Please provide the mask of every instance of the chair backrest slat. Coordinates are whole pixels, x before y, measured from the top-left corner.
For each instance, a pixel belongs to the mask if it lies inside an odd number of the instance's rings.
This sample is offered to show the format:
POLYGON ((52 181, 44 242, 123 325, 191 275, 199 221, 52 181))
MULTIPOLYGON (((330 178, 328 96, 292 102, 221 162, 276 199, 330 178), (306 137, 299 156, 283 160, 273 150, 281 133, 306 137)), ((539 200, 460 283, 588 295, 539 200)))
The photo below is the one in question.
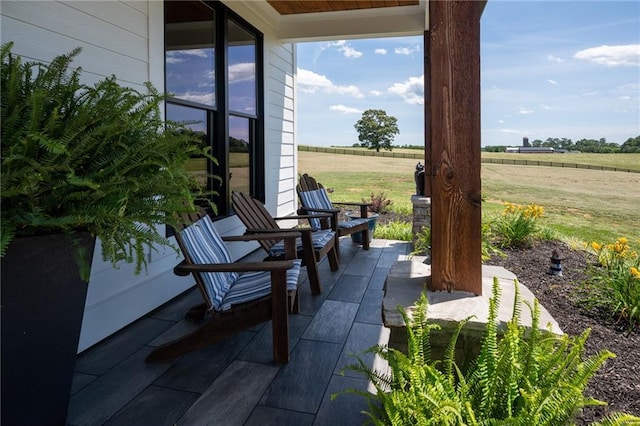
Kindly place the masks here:
MULTIPOLYGON (((260 201, 253 198, 244 193, 232 191, 232 199, 235 211, 247 228, 266 229, 280 229, 279 226, 260 201)), ((268 253, 279 240, 260 240, 259 242, 263 249, 268 253)))
POLYGON ((299 184, 301 190, 304 191, 309 191, 324 188, 322 184, 318 183, 314 178, 305 173, 300 177, 299 184))

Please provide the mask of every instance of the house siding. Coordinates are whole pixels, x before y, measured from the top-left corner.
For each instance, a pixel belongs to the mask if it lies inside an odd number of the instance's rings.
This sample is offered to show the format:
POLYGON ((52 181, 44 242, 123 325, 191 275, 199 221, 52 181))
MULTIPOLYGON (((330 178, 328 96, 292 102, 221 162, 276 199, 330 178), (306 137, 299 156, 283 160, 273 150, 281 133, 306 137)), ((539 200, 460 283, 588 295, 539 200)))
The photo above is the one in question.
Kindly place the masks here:
MULTIPOLYGON (((78 46, 82 47, 82 52, 73 63, 83 68, 83 82, 92 83, 115 73, 121 84, 144 91, 144 82, 150 81, 158 88, 164 88, 163 14, 161 1, 57 2, 3 1, 0 10, 1 43, 14 42, 13 52, 29 60, 49 61, 56 55, 67 53, 78 46)), ((79 347, 79 352, 91 346, 179 294, 193 285, 192 279, 173 276, 172 269, 180 259, 172 248, 161 248, 148 254, 148 268, 140 274, 135 275, 133 265, 123 264, 115 268, 102 260, 99 241, 94 256, 79 347)), ((294 110, 293 90, 294 48, 289 44, 279 44, 263 25, 259 30, 265 33, 265 183, 267 206, 272 213, 279 215, 291 214, 295 209, 295 185, 296 167, 293 130, 294 110)), ((244 230, 236 216, 215 222, 220 234, 238 234, 244 230)), ((233 243, 228 246, 234 260, 243 257, 258 246, 245 243, 233 243)))
POLYGON ((297 171, 297 164, 295 157, 294 119, 295 119, 293 94, 294 90, 294 47, 290 44, 279 44, 265 39, 266 57, 271 59, 266 63, 265 82, 266 93, 265 112, 265 157, 267 173, 265 177, 267 183, 266 200, 267 207, 277 216, 281 216, 292 213, 296 208, 295 183, 297 171))

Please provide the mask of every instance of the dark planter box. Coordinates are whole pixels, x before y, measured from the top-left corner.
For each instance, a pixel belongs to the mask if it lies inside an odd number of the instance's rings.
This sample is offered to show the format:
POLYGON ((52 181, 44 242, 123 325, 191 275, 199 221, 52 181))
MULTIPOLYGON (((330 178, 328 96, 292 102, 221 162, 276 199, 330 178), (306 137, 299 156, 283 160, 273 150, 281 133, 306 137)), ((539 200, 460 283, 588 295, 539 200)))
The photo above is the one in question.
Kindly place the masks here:
MULTIPOLYGON (((377 219, 379 215, 376 213, 368 213, 369 229, 369 243, 373 239, 373 235, 376 227, 377 219)), ((362 232, 356 232, 351 234, 351 238, 354 243, 358 244, 362 244, 363 242, 362 232)), ((347 213, 347 217, 351 220, 357 219, 361 219, 360 214, 356 213, 348 214, 347 213)))
MULTIPOLYGON (((39 236, 16 238, 10 245, 1 263, 1 340, 2 344, 1 361, 1 424, 6 425, 65 425, 75 362, 87 291, 87 283, 80 279, 74 248, 65 234, 39 236)), ((87 250, 87 258, 90 265, 95 240, 87 232, 74 235, 87 250)))

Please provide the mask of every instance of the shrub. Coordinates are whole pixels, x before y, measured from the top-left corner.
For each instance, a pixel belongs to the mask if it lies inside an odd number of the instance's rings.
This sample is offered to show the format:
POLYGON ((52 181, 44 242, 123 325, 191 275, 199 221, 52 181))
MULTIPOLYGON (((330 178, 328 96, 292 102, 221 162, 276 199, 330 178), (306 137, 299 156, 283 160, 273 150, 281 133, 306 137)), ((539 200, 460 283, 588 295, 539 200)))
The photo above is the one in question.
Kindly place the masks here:
POLYGON ((375 194, 372 192, 369 200, 362 198, 362 203, 371 203, 367 211, 380 214, 388 212, 389 208, 393 203, 393 201, 387 198, 385 194, 382 192, 375 194))
MULTIPOLYGON (((366 413, 374 425, 507 425, 552 425, 569 424, 581 406, 605 404, 583 395, 587 382, 607 359, 615 356, 606 350, 584 359, 585 344, 589 334, 589 329, 577 337, 559 336, 539 332, 540 309, 536 300, 530 308, 532 312, 532 327, 527 333, 520 323, 520 306, 516 280, 516 299, 511 320, 500 339, 498 335, 497 317, 500 293, 497 279, 494 279, 489 315, 479 356, 465 373, 455 363, 455 349, 458 335, 467 321, 461 322, 451 339, 442 361, 430 359, 430 331, 440 327, 427 321, 427 300, 424 293, 417 303, 413 318, 409 318, 401 308, 407 328, 408 354, 381 345, 368 349, 388 362, 390 373, 386 374, 369 368, 359 357, 357 364, 347 367, 364 375, 376 386, 376 394, 351 389, 346 391, 361 395, 368 399, 370 411, 366 413)), ((633 416, 617 414, 607 420, 607 424, 628 420, 640 420, 633 416)))
POLYGON ((492 230, 496 235, 498 244, 503 247, 517 247, 528 246, 533 238, 539 230, 536 220, 543 216, 544 212, 544 208, 533 203, 523 206, 511 203, 505 203, 505 208, 503 211, 502 216, 492 223, 492 230))
POLYGON ((614 243, 604 244, 593 241, 589 247, 590 251, 596 256, 597 264, 588 269, 589 279, 580 286, 578 292, 578 297, 581 305, 588 309, 601 309, 612 315, 617 315, 620 320, 628 321, 631 327, 640 324, 640 259, 637 251, 630 246, 626 237, 620 237, 614 243))

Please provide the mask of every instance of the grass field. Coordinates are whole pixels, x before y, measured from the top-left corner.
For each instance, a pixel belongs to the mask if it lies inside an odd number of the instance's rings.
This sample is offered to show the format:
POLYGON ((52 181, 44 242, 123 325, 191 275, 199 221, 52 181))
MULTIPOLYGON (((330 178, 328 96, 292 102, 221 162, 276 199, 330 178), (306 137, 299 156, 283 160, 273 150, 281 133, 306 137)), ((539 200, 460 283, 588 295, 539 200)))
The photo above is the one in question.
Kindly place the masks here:
MULTIPOLYGON (((502 210, 504 201, 522 204, 536 203, 546 208, 542 223, 557 230, 567 238, 584 242, 594 241, 611 242, 622 235, 637 243, 640 239, 640 174, 632 173, 548 167, 482 164, 483 213, 496 214, 502 210)), ((359 200, 381 192, 394 201, 394 208, 403 211, 411 211, 410 197, 415 191, 413 176, 417 160, 374 157, 361 157, 300 151, 299 156, 299 173, 308 173, 316 178, 327 187, 336 189, 331 198, 337 201, 359 200)), ((586 164, 617 167, 640 168, 640 154, 563 154, 554 156, 553 161, 578 162, 586 164), (561 156, 562 160, 554 159, 561 156)), ((504 154, 532 158, 528 154, 504 154)))

